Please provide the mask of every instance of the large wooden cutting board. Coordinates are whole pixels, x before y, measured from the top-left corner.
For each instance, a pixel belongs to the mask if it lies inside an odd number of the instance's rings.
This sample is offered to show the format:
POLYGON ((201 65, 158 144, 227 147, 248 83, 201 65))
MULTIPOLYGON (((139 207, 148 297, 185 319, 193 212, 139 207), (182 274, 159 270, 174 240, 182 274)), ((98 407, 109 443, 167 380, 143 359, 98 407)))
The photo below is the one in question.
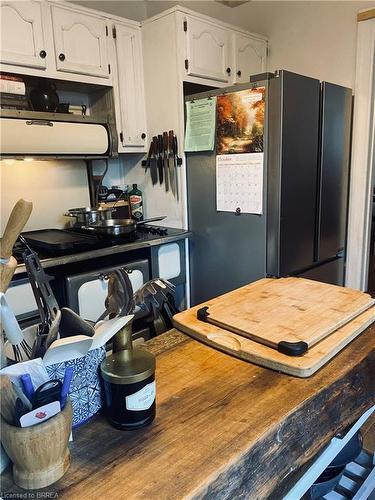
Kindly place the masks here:
POLYGON ((277 279, 263 279, 216 298, 197 308, 198 317, 221 328, 290 355, 301 355, 309 349, 373 305, 375 301, 367 294, 360 291, 301 278, 290 277, 277 279))
POLYGON ((294 357, 281 353, 276 350, 208 323, 201 322, 197 318, 197 310, 201 306, 197 306, 174 316, 173 321, 176 328, 194 338, 212 347, 244 360, 291 375, 303 378, 310 377, 375 321, 375 307, 370 308, 311 348, 304 356, 294 357))

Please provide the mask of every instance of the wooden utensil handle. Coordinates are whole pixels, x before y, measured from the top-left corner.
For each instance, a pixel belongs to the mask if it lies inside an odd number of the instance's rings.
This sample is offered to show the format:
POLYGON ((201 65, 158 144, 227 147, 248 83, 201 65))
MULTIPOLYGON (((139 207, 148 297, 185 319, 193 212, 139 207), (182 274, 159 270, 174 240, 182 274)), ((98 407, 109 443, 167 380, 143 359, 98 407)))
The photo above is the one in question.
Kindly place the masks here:
POLYGON ((23 229, 29 218, 32 210, 33 205, 32 202, 26 201, 24 199, 20 199, 15 205, 11 213, 9 218, 2 238, 0 242, 0 257, 3 259, 9 259, 12 253, 13 247, 19 235, 23 229))
POLYGON ((5 293, 14 274, 17 264, 17 262, 15 258, 11 256, 9 262, 5 264, 0 264, 0 292, 5 293))

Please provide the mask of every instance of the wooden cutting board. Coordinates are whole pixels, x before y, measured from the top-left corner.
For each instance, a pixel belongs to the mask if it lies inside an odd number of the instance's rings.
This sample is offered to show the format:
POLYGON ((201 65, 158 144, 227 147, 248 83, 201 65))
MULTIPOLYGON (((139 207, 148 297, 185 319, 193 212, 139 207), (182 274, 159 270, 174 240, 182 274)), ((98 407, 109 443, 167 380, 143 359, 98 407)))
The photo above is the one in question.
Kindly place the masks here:
POLYGON ((303 378, 310 377, 375 321, 375 307, 370 308, 311 348, 304 356, 294 357, 279 352, 273 349, 239 335, 232 333, 208 323, 201 322, 197 318, 197 310, 202 306, 197 306, 174 316, 173 321, 177 329, 210 346, 244 360, 291 375, 303 378))
POLYGON ((223 329, 242 336, 291 356, 301 356, 319 342, 375 304, 375 300, 369 295, 360 291, 301 278, 290 277, 277 279, 265 278, 211 300, 197 308, 196 313, 202 323, 207 322, 223 329))

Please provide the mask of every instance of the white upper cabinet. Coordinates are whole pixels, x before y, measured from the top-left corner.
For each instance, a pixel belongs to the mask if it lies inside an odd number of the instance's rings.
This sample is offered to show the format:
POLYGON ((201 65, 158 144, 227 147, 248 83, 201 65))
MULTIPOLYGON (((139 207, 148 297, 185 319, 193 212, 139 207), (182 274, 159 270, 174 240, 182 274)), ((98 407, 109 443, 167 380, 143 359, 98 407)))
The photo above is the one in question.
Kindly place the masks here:
POLYGON ((141 32, 140 29, 130 27, 118 24, 115 24, 113 33, 115 38, 115 42, 117 62, 118 89, 119 101, 117 105, 120 109, 119 117, 117 125, 119 136, 119 141, 122 146, 119 151, 123 148, 144 148, 146 141, 146 129, 145 106, 143 75, 143 66, 141 32))
POLYGON ((55 50, 56 66, 57 71, 81 74, 105 78, 109 78, 110 74, 107 51, 107 36, 108 30, 106 20, 90 13, 52 5, 51 9, 55 50))
POLYGON ((185 66, 187 75, 223 82, 230 82, 232 70, 230 66, 231 48, 231 31, 227 29, 206 21, 186 15, 184 23, 184 29, 186 37, 186 53, 185 66))
POLYGON ((30 1, 15 1, 11 2, 3 1, 0 3, 1 15, 1 45, 0 58, 2 63, 11 65, 42 69, 46 69, 46 51, 45 40, 42 23, 41 3, 39 2, 28 0, 30 1))
POLYGON ((258 74, 264 72, 266 68, 267 46, 266 40, 264 40, 240 33, 234 33, 233 36, 234 58, 233 79, 233 83, 244 83, 249 82, 250 75, 258 74))

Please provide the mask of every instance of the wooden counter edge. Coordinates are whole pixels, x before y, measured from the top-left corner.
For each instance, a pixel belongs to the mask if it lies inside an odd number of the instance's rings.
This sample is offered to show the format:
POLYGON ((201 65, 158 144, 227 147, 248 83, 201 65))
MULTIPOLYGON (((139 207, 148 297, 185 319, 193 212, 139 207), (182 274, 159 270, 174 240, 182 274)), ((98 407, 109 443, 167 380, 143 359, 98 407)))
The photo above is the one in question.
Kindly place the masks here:
MULTIPOLYGON (((282 424, 273 428, 238 460, 234 461, 230 466, 207 481, 209 486, 198 489, 188 497, 196 499, 208 499, 220 497, 229 498, 248 496, 253 500, 276 499, 282 498, 304 473, 311 462, 338 433, 343 433, 369 408, 374 404, 375 388, 373 383, 375 372, 375 345, 344 377, 335 381, 333 385, 323 387, 291 412, 282 424), (274 471, 284 470, 282 477, 275 477, 274 471), (314 421, 318 411, 321 417, 318 422, 314 421)), ((375 327, 369 328, 375 336, 375 327)))

